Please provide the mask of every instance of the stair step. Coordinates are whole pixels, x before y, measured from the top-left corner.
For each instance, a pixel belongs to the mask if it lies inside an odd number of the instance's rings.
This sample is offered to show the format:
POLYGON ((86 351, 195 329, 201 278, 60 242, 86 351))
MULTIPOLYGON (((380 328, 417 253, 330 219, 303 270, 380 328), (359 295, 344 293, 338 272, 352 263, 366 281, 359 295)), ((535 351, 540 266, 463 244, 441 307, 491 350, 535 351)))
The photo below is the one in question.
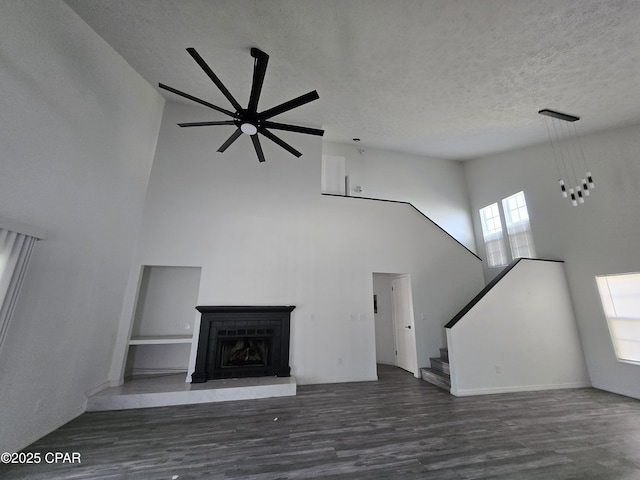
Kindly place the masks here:
POLYGON ((437 371, 430 368, 421 368, 420 370, 422 379, 438 387, 450 392, 451 386, 450 380, 450 376, 442 372, 437 371))
POLYGON ((449 361, 448 349, 446 348, 440 348, 440 359, 441 359, 447 362, 449 361))
POLYGON ((430 358, 430 365, 432 370, 439 371, 448 375, 450 375, 450 368, 449 363, 441 358, 430 358))

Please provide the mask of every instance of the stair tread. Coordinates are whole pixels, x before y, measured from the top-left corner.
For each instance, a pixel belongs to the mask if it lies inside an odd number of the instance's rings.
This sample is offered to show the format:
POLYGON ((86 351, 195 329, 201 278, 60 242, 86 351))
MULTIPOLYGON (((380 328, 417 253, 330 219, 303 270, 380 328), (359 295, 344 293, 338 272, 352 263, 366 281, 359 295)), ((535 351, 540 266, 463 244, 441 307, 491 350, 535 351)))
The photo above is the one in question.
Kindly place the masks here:
POLYGON ((421 378, 425 381, 445 390, 445 391, 450 392, 451 385, 450 382, 450 376, 443 372, 439 372, 439 371, 428 368, 421 368, 421 378))
POLYGON ((432 361, 439 363, 444 363, 448 364, 449 363, 448 360, 443 359, 439 357, 430 357, 430 360, 434 360, 432 361))
POLYGON ((425 381, 445 390, 450 393, 451 385, 450 368, 448 354, 448 348, 439 348, 440 357, 430 357, 430 368, 426 367, 420 369, 421 378, 425 381))
POLYGON ((448 362, 449 361, 444 360, 441 358, 436 357, 432 357, 431 359, 430 357, 430 365, 431 369, 438 371, 441 371, 447 374, 451 373, 450 372, 450 366, 448 362))
POLYGON ((444 372, 430 368, 424 368, 420 368, 421 372, 425 372, 429 374, 433 374, 444 379, 450 380, 450 375, 444 372))

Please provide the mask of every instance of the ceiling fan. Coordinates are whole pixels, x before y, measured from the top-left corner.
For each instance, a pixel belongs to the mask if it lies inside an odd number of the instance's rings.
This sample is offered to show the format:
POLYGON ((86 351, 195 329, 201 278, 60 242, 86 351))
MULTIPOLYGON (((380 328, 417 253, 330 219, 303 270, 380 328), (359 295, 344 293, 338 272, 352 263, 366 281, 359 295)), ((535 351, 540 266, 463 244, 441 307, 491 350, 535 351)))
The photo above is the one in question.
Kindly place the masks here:
POLYGON ((192 127, 218 125, 234 125, 238 128, 220 147, 217 151, 222 153, 244 133, 250 136, 259 161, 264 163, 265 159, 258 135, 261 134, 297 157, 302 156, 300 152, 267 129, 280 130, 322 136, 323 130, 287 124, 272 122, 271 118, 320 98, 316 90, 312 91, 259 113, 257 108, 266 72, 269 56, 257 48, 251 48, 251 55, 254 59, 253 81, 247 108, 243 108, 224 85, 194 48, 187 48, 187 51, 204 71, 232 105, 235 111, 231 111, 217 106, 169 86, 159 83, 159 87, 163 89, 220 112, 233 118, 229 120, 185 123, 179 123, 179 127, 192 127))

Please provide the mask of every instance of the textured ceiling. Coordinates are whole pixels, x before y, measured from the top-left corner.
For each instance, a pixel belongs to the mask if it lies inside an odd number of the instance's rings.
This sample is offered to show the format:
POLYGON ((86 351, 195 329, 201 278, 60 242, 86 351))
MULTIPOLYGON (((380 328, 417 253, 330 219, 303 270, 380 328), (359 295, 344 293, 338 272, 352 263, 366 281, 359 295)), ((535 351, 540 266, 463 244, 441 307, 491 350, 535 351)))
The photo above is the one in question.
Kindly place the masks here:
MULTIPOLYGON (((467 159, 546 141, 546 129, 538 110, 546 107, 579 116, 578 132, 587 133, 640 122, 640 3, 636 0, 132 0, 64 0, 155 88, 159 81, 228 109, 229 103, 184 49, 194 46, 241 104, 247 104, 254 61, 249 52, 254 45, 270 55, 259 111, 315 89, 321 99, 272 119, 325 129, 325 140, 349 143, 354 136, 362 139, 360 145, 448 159, 467 159)), ((184 121, 228 119, 223 115, 204 107, 203 117, 184 121)), ((160 90, 167 99, 183 101, 180 97, 160 90)))

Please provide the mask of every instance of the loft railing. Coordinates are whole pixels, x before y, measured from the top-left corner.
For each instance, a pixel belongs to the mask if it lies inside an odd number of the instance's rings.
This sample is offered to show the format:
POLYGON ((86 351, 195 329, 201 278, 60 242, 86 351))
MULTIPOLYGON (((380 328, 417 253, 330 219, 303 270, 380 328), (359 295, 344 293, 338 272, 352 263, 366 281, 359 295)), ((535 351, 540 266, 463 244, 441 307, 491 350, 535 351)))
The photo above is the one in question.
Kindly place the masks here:
POLYGON ((368 197, 352 196, 336 194, 321 193, 324 196, 338 197, 345 198, 363 200, 383 202, 401 204, 407 205, 411 207, 423 217, 444 233, 469 253, 479 260, 482 261, 480 257, 454 237, 447 231, 438 224, 409 202, 405 201, 392 200, 372 198, 368 197))

